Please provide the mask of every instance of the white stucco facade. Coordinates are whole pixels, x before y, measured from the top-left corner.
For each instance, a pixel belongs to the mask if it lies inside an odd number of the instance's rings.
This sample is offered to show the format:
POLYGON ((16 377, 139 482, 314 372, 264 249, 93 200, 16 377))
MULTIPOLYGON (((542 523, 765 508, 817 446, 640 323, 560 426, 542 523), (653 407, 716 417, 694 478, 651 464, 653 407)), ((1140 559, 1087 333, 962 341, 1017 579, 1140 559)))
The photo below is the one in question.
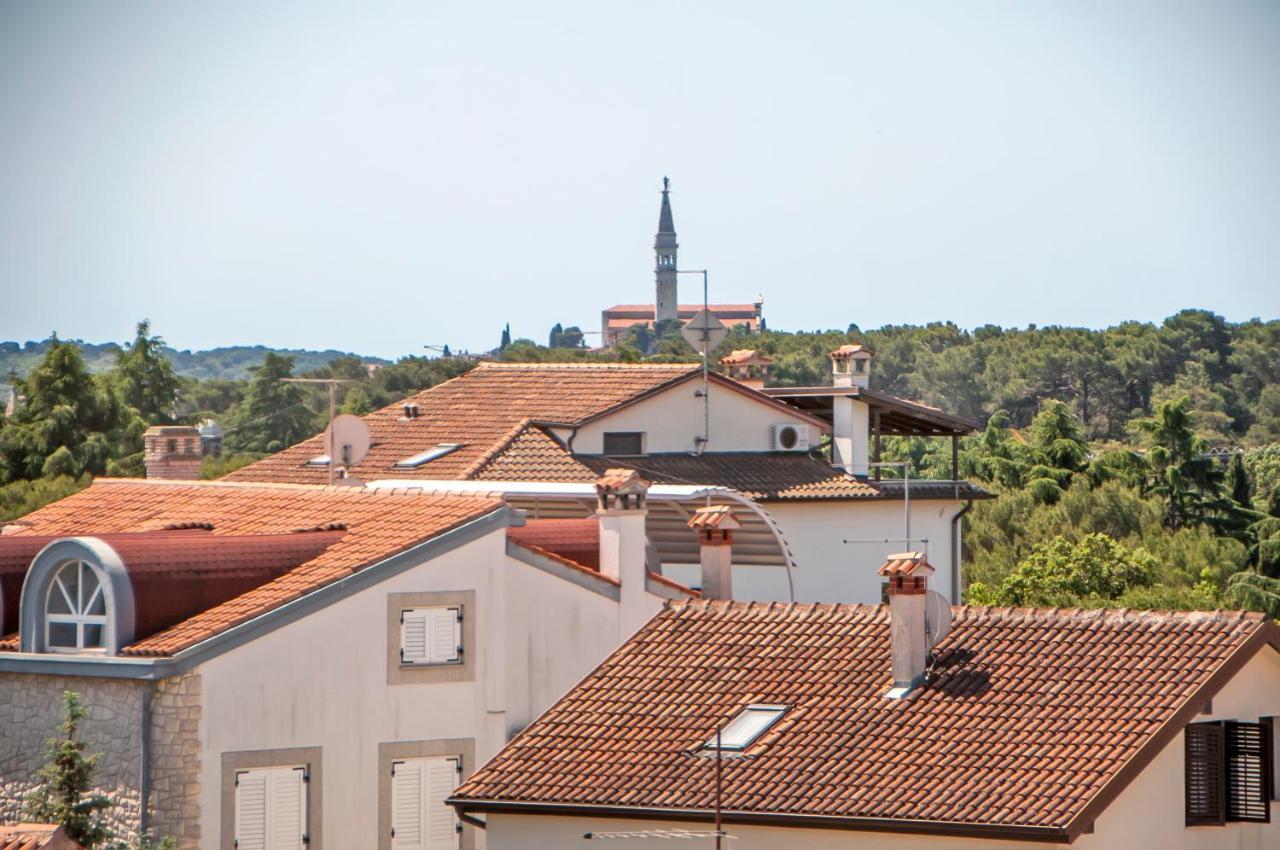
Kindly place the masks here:
MULTIPOLYGON (((572 438, 572 452, 583 454, 600 454, 604 451, 603 435, 607 432, 639 431, 644 433, 644 452, 649 453, 696 452, 704 427, 704 410, 701 380, 689 380, 580 427, 572 438)), ((712 382, 709 386, 710 437, 705 452, 767 452, 773 450, 771 426, 779 424, 792 424, 807 430, 809 445, 816 446, 821 434, 820 429, 807 418, 741 392, 712 382)))
MULTIPOLYGON (((1179 733, 1095 820, 1093 832, 1082 835, 1070 846, 1084 850, 1270 850, 1280 847, 1280 802, 1271 803, 1271 824, 1231 823, 1224 826, 1185 827, 1184 816, 1184 741, 1179 733)), ((775 850, 784 846, 817 850, 915 850, 928 847, 940 850, 1009 850, 1060 847, 1057 843, 885 833, 849 830, 771 827, 730 824, 726 830, 735 837, 726 844, 734 850, 775 850)), ((586 832, 626 831, 669 828, 707 830, 707 823, 580 817, 488 814, 486 831, 490 850, 545 850, 595 846, 583 838, 586 832)), ((1257 720, 1261 717, 1280 715, 1280 653, 1266 646, 1212 699, 1212 710, 1196 720, 1257 720)), ((667 840, 634 838, 625 843, 638 849, 670 846, 667 840)))
MULTIPOLYGON (((905 538, 904 502, 897 500, 860 501, 802 501, 765 503, 763 507, 775 518, 796 562, 794 577, 797 602, 839 602, 876 604, 882 601, 881 590, 883 579, 876 573, 888 554, 916 549, 925 550, 937 572, 931 578, 931 587, 955 602, 953 575, 953 537, 961 535, 952 520, 963 509, 963 502, 948 500, 913 500, 911 507, 911 533, 916 542, 908 543, 896 538, 905 538), (845 540, 867 540, 846 545, 845 540)), ((784 569, 769 567, 735 566, 733 573, 734 597, 743 600, 789 601, 789 590, 784 569)), ((682 583, 699 584, 698 566, 664 564, 664 573, 682 583)))
MULTIPOLYGON (((598 663, 618 642, 619 602, 605 594, 544 571, 506 554, 506 535, 500 529, 422 563, 199 665, 197 671, 204 681, 201 725, 201 848, 215 850, 230 846, 220 814, 224 809, 223 754, 249 751, 318 748, 322 762, 318 835, 323 848, 377 848, 379 836, 379 745, 394 742, 472 741, 475 757, 463 769, 467 775, 598 663), (467 680, 391 684, 388 672, 388 598, 394 594, 461 593, 475 594, 464 613, 474 630, 473 676, 467 680)), ((484 837, 468 828, 463 846, 483 846, 484 837)), ((644 604, 655 614, 663 601, 644 593, 644 604)))

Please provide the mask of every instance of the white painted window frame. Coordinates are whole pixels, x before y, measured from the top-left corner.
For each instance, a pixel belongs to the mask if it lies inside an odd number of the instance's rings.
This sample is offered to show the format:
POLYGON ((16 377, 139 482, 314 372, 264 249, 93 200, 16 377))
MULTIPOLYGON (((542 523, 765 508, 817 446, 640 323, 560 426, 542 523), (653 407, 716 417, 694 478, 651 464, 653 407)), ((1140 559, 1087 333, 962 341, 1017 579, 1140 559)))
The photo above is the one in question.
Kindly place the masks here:
POLYGON ((107 633, 110 610, 106 587, 106 577, 89 562, 77 559, 59 565, 49 584, 44 603, 44 645, 50 652, 79 654, 86 653, 104 653, 108 638, 107 633), (52 624, 74 625, 76 629, 76 646, 55 646, 50 638, 52 624), (78 570, 76 600, 71 600, 62 578, 64 572, 73 566, 78 570), (102 643, 96 646, 84 646, 85 626, 100 625, 102 643), (55 593, 59 593, 70 609, 72 613, 59 613, 50 611, 50 605, 55 593), (86 574, 92 575, 96 583, 95 589, 87 601, 82 600, 86 574), (103 615, 85 613, 101 596, 103 600, 103 615))

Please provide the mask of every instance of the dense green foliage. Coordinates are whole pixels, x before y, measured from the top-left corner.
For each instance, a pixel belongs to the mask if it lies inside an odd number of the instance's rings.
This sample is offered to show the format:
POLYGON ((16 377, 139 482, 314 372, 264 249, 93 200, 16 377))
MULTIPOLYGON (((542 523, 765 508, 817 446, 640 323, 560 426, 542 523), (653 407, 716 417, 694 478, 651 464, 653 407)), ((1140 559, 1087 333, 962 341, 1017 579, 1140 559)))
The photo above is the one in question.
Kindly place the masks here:
MULTIPOLYGON (((830 378, 828 351, 847 342, 864 343, 875 352, 871 386, 973 419, 982 430, 960 442, 959 473, 1000 495, 976 504, 965 520, 965 566, 973 600, 1176 608, 1241 605, 1280 614, 1280 340, 1280 321, 1231 323, 1205 311, 1187 310, 1157 325, 1132 322, 1101 330, 1053 327, 961 329, 949 323, 845 331, 731 333, 711 362, 734 348, 756 347, 773 357, 772 384, 827 384, 830 378), (1125 574, 1122 586, 1098 582, 1098 575, 1125 574)), ((172 420, 194 424, 212 417, 225 429, 225 456, 206 460, 202 475, 215 478, 325 427, 328 393, 322 385, 285 383, 290 375, 337 379, 340 411, 364 414, 466 371, 476 362, 471 357, 409 358, 371 370, 368 360, 342 354, 302 370, 289 354, 262 350, 247 380, 172 378, 182 370, 162 366, 170 352, 143 322, 133 343, 118 353, 114 368, 92 376, 73 346, 50 339, 43 358, 18 385, 28 401, 9 422, 0 422, 0 483, 0 511, 10 517, 84 484, 83 473, 141 474, 138 437, 145 425, 172 420)), ((493 355, 507 361, 691 361, 697 357, 672 321, 653 328, 636 326, 616 350, 586 350, 577 328, 553 327, 548 347, 504 333, 493 355)), ((950 478, 951 456, 947 441, 899 437, 885 441, 885 459, 910 462, 913 477, 950 478)))

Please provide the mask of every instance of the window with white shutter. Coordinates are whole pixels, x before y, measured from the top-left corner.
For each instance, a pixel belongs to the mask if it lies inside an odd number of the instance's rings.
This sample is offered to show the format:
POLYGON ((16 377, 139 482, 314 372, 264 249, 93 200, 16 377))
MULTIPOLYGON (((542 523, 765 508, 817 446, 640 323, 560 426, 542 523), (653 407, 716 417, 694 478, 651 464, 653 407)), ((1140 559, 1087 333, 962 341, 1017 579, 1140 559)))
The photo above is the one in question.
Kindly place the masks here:
POLYGON ((420 758, 397 760, 392 763, 391 804, 391 845, 394 850, 457 850, 460 845, 461 825, 452 809, 445 801, 457 787, 461 771, 461 758, 420 758))
POLYGON ((302 850, 307 842, 307 779, 305 767, 282 767, 237 771, 235 782, 235 850, 302 850))
POLYGON ((401 632, 400 645, 400 657, 402 665, 435 665, 460 663, 463 653, 461 628, 462 612, 460 606, 438 606, 432 607, 402 609, 400 617, 401 632))

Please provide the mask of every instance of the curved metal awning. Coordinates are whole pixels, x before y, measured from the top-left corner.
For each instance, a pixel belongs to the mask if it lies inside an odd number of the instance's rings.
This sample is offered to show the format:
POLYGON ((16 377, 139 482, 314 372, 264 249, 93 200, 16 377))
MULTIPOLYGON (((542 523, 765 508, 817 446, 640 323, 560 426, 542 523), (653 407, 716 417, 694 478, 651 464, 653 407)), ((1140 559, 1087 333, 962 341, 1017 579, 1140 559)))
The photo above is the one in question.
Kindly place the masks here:
MULTIPOLYGON (((650 542, 655 546, 664 565, 697 565, 699 561, 699 543, 696 533, 686 525, 695 508, 705 505, 727 505, 734 508, 742 527, 734 532, 733 565, 779 567, 786 568, 789 585, 793 588, 792 571, 795 567, 793 555, 777 523, 764 507, 736 490, 718 486, 653 484, 648 491, 646 529, 650 542)), ((513 507, 525 510, 530 518, 568 518, 592 516, 596 508, 596 490, 592 483, 385 479, 365 484, 372 489, 411 489, 447 495, 467 495, 498 496, 513 507)))

